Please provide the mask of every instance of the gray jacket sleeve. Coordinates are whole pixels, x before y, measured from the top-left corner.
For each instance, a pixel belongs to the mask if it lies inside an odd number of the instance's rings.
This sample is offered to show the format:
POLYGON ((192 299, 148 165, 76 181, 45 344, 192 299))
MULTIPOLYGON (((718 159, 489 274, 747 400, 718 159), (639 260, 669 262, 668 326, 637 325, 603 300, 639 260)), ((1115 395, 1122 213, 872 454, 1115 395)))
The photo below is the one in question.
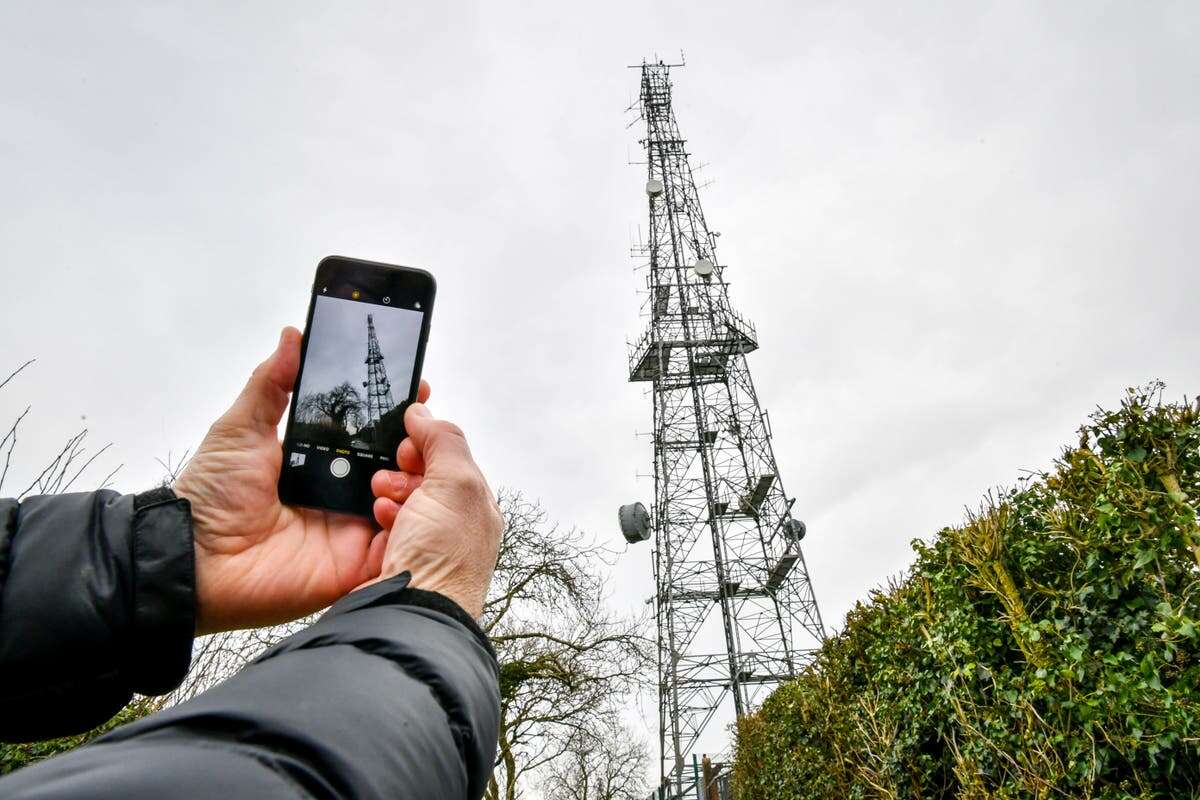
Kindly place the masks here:
POLYGON ((190 701, 125 726, 83 748, 20 771, 0 781, 0 796, 7 798, 90 798, 98 795, 127 798, 193 797, 246 798, 480 798, 494 763, 499 717, 498 665, 487 638, 465 612, 443 596, 408 588, 407 572, 346 596, 315 624, 280 643, 225 682, 190 701))
POLYGON ((189 504, 165 488, 123 497, 111 491, 30 498, 22 502, 0 498, 0 741, 26 741, 83 732, 105 721, 131 699, 133 693, 162 694, 176 687, 188 670, 194 627, 194 553, 189 504))

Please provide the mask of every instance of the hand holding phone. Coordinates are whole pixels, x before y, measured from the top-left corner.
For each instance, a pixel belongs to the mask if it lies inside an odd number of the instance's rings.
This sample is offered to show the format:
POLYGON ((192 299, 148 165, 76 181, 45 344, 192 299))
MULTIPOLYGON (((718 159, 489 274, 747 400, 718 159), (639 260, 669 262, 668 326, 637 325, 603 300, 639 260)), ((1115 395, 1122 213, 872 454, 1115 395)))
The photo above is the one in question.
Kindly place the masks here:
POLYGON ((372 513, 371 477, 380 469, 397 469, 396 448, 405 437, 404 411, 416 401, 436 286, 432 276, 423 270, 331 256, 320 263, 315 277, 301 359, 284 441, 284 461, 279 482, 279 496, 284 503, 369 517, 372 513))
MULTIPOLYGON (((370 476, 378 467, 356 473, 362 482, 356 491, 347 491, 328 506, 348 514, 281 504, 281 496, 298 505, 321 505, 319 472, 300 481, 278 441, 277 427, 288 407, 289 393, 301 383, 302 337, 298 330, 285 328, 274 352, 255 369, 240 396, 212 427, 172 487, 178 495, 190 501, 196 552, 196 630, 200 634, 288 621, 327 606, 357 586, 379 575, 387 539, 367 517, 371 512, 370 476), (315 483, 318 491, 305 493, 315 483)), ((429 390, 419 377, 433 294, 433 279, 417 270, 399 270, 413 279, 379 279, 382 264, 342 270, 342 260, 328 259, 320 266, 309 315, 310 341, 317 293, 361 301, 377 298, 381 306, 420 305, 421 321, 409 376, 402 358, 394 371, 381 326, 375 330, 388 381, 394 387, 401 372, 408 382, 391 396, 393 401, 425 400, 429 390), (349 279, 363 280, 357 299, 349 279)), ((340 354, 334 347, 331 354, 343 361, 359 361, 365 371, 367 355, 340 354)), ((385 440, 391 451, 377 464, 394 467, 395 446, 385 440)), ((390 429, 389 437, 404 437, 402 429, 390 429)), ((376 404, 381 418, 388 412, 376 404)), ((353 409, 345 410, 347 422, 353 409)))
MULTIPOLYGON (((277 428, 284 415, 300 364, 301 332, 285 327, 273 353, 256 368, 232 406, 214 422, 194 456, 188 462, 172 487, 177 495, 190 501, 196 563, 196 631, 201 634, 288 621, 325 607, 363 582, 378 576, 386 542, 371 522, 361 517, 282 505, 277 491, 282 458, 277 428)), ((418 397, 428 397, 428 385, 422 382, 418 397)))

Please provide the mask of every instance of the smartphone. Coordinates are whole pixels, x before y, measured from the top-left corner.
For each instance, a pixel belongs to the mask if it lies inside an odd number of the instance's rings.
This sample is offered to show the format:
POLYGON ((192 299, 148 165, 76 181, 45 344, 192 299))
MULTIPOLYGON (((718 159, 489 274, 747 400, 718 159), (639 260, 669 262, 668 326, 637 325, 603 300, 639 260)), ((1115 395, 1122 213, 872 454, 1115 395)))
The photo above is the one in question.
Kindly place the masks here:
POLYGON ((436 286, 432 275, 424 270, 330 255, 318 264, 304 333, 301 360, 288 417, 279 485, 280 500, 287 504, 371 517, 374 498, 370 488, 371 477, 380 469, 397 469, 396 450, 406 435, 403 423, 404 410, 416 400, 429 331, 436 286))

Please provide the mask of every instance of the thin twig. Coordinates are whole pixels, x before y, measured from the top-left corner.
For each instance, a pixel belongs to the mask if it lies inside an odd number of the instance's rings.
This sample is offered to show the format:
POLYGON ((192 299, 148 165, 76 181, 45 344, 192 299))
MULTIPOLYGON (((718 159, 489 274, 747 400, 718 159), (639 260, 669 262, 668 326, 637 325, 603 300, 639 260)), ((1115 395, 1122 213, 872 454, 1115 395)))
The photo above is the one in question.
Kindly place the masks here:
POLYGON ((104 479, 99 486, 98 489, 107 489, 111 484, 111 480, 119 470, 123 467, 123 462, 113 469, 104 479))
POLYGON ((17 440, 17 430, 20 423, 29 412, 32 406, 27 406, 27 408, 20 414, 2 440, 0 440, 0 447, 3 447, 6 442, 8 443, 3 470, 0 474, 0 488, 2 488, 10 467, 11 460, 11 456, 17 440), (11 436, 11 443, 9 440, 11 436))
POLYGON ((156 461, 163 468, 165 475, 162 480, 162 485, 168 487, 174 484, 181 472, 188 462, 190 454, 190 447, 182 455, 176 464, 171 451, 168 452, 166 461, 156 457, 156 461))
POLYGON ((73 477, 58 491, 66 492, 84 470, 85 470, 103 453, 112 446, 111 442, 102 447, 78 469, 73 477))
POLYGON ((66 458, 69 465, 71 456, 86 432, 86 428, 69 439, 59 453, 26 489, 18 495, 17 499, 22 499, 35 488, 45 489, 44 481, 49 473, 52 477, 55 470, 59 469, 60 463, 66 458))
POLYGON ((83 443, 86 437, 86 430, 77 436, 66 458, 61 460, 48 482, 41 487, 44 494, 58 494, 61 490, 62 483, 66 476, 67 471, 77 458, 82 457, 84 452, 83 443))
POLYGON ((5 378, 0 384, 0 390, 15 377, 19 373, 36 361, 36 357, 35 359, 30 359, 18 367, 5 378))

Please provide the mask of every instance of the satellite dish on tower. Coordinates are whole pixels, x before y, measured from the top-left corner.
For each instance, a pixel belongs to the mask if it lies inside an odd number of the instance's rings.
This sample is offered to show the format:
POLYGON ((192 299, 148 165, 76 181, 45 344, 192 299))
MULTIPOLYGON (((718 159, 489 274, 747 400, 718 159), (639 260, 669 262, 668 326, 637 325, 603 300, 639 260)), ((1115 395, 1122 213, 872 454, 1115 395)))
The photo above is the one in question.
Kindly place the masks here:
POLYGON ((709 258, 701 258, 694 264, 694 270, 697 275, 703 278, 707 278, 711 276, 714 270, 714 264, 709 258))
POLYGON ((652 198, 662 195, 665 189, 663 182, 657 179, 650 179, 646 185, 646 193, 652 198))
POLYGON ((804 539, 806 532, 806 525, 802 520, 790 519, 783 524, 783 531, 784 535, 790 542, 797 543, 804 539))
POLYGON ((648 540, 650 533, 650 516, 645 506, 639 502, 624 505, 619 508, 618 518, 622 533, 627 542, 634 543, 648 540))

